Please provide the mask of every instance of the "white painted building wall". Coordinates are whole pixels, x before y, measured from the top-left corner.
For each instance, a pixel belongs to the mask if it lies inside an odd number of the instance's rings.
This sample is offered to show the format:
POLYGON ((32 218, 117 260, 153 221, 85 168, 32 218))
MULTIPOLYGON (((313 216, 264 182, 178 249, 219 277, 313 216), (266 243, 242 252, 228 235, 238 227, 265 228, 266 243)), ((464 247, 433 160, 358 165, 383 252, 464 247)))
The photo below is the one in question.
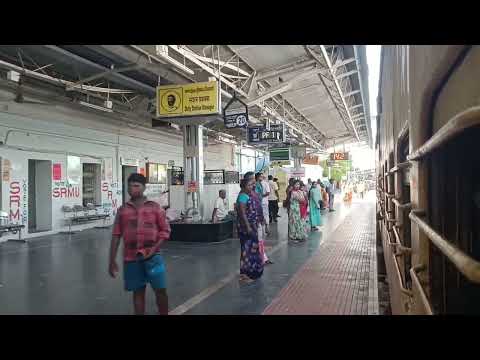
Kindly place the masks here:
MULTIPOLYGON (((2 184, 1 209, 12 214, 13 223, 22 223, 27 227, 21 234, 26 238, 60 232, 66 229, 62 205, 82 205, 82 184, 76 184, 69 190, 59 190, 65 187, 68 156, 79 156, 82 163, 111 163, 112 171, 102 181, 101 203, 112 207, 114 212, 122 203, 122 186, 121 159, 138 160, 139 168, 145 168, 146 162, 165 164, 170 160, 174 160, 176 166, 183 166, 183 141, 180 135, 132 126, 125 123, 91 113, 58 106, 43 106, 9 103, 0 107, 0 157, 3 163, 6 159, 11 165, 11 171, 7 174, 2 170, 2 184), (52 180, 52 231, 32 234, 28 233, 28 159, 48 160, 61 166, 61 180, 52 180)), ((205 150, 206 169, 234 169, 234 152, 230 144, 207 146, 205 150)), ((74 227, 80 229, 96 226, 95 222, 74 227)), ((177 209, 183 209, 183 202, 177 204, 174 200, 170 205, 177 209)), ((4 235, 0 241, 4 241, 10 238, 16 238, 16 235, 4 235)))

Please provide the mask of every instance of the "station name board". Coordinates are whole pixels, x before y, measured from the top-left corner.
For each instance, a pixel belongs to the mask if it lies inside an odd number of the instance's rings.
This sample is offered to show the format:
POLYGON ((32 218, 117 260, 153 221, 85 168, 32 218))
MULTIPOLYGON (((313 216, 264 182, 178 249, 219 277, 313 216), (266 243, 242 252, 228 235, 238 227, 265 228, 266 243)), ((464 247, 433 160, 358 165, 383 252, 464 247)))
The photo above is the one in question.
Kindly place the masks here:
POLYGON ((159 86, 157 89, 157 117, 182 117, 203 115, 203 116, 220 114, 220 101, 218 81, 210 81, 212 82, 194 83, 179 85, 171 85, 159 86))
POLYGON ((248 142, 251 144, 274 143, 281 143, 285 142, 285 133, 283 124, 276 125, 270 125, 270 131, 265 127, 248 127, 248 142))
POLYGON ((349 160, 349 153, 347 152, 342 152, 340 153, 331 153, 330 156, 330 160, 334 161, 341 160, 349 160))
POLYGON ((289 161, 290 159, 290 149, 288 148, 278 148, 274 149, 271 149, 269 155, 270 161, 289 161))

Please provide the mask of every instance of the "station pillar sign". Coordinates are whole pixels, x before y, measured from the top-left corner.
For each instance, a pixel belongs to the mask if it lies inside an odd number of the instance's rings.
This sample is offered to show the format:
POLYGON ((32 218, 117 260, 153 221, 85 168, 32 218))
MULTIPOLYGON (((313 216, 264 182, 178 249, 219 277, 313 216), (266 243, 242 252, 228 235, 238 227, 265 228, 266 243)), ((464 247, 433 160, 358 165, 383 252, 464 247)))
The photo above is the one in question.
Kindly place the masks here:
POLYGON ((236 97, 235 93, 231 100, 228 102, 223 111, 224 124, 226 128, 246 128, 248 124, 248 106, 242 101, 236 97))

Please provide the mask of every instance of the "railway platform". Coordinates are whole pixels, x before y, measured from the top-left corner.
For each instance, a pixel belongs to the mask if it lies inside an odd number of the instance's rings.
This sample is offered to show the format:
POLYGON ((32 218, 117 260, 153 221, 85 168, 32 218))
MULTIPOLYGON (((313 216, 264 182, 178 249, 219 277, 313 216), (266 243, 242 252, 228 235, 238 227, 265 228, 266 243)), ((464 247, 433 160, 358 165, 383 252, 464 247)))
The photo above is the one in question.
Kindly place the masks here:
MULTIPOLYGON (((273 315, 296 314, 309 315, 332 314, 378 314, 378 297, 375 246, 375 210, 374 193, 370 192, 365 200, 355 199, 349 206, 338 200, 335 205, 337 212, 324 213, 324 225, 319 232, 310 233, 307 243, 295 246, 287 241, 287 215, 282 209, 278 224, 272 225, 272 233, 266 242, 266 251, 275 264, 267 266, 261 279, 249 284, 239 284, 238 279, 239 245, 236 238, 213 244, 202 244, 167 242, 162 251, 166 265, 170 315, 273 315)), ((71 235, 60 234, 36 239, 27 243, 9 242, 0 244, 0 314, 61 314, 120 315, 133 313, 131 295, 124 292, 121 277, 112 280, 107 273, 110 229, 90 229, 71 235)), ((153 293, 147 290, 147 314, 154 314, 156 307, 153 293)))

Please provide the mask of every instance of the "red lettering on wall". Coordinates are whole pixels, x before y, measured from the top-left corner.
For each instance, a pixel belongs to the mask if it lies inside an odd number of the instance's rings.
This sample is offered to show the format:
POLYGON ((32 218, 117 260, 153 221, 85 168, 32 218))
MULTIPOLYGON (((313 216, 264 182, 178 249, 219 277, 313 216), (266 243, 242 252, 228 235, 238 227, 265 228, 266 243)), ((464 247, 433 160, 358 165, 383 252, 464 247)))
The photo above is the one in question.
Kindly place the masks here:
POLYGON ((107 192, 108 190, 108 185, 110 185, 106 182, 105 181, 102 185, 102 192, 107 192))
POLYGON ((113 192, 112 191, 108 191, 107 195, 107 199, 112 200, 113 198, 113 192))
POLYGON ((15 213, 14 213, 11 208, 10 211, 10 221, 16 220, 20 220, 20 213, 19 208, 17 208, 15 213))
POLYGON ((20 195, 10 195, 10 209, 12 206, 12 204, 16 204, 18 208, 19 206, 20 208, 20 195))
POLYGON ((54 188, 52 192, 52 196, 55 198, 76 198, 80 197, 80 191, 79 187, 70 187, 68 188, 64 187, 60 187, 58 188, 54 188))
POLYGON ((20 208, 21 190, 20 183, 18 182, 11 182, 10 185, 10 194, 9 203, 10 211, 9 213, 10 221, 16 220, 20 221, 20 208))
POLYGON ((12 182, 10 185, 10 194, 20 194, 21 190, 20 183, 18 182, 12 182))
POLYGON ((117 209, 117 203, 118 205, 117 200, 118 199, 112 199, 112 205, 113 209, 117 209))

